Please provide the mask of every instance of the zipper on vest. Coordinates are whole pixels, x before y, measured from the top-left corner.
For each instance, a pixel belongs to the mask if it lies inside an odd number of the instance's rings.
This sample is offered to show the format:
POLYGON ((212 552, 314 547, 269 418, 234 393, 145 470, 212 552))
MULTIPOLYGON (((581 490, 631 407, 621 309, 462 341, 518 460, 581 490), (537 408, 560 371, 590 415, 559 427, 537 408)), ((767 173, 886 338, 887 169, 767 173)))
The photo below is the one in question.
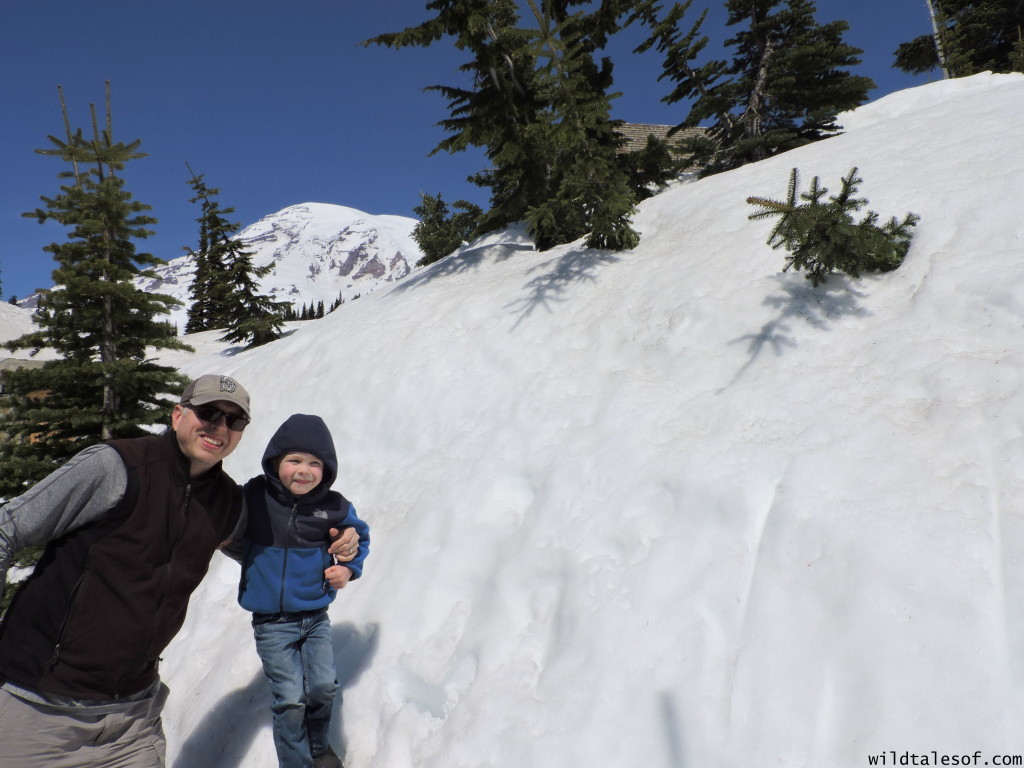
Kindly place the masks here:
MULTIPOLYGON (((330 554, 328 550, 322 550, 321 551, 324 557, 324 577, 322 581, 322 590, 325 595, 330 593, 330 584, 326 575, 326 570, 334 565, 338 564, 334 556, 330 554)), ((330 541, 329 534, 328 532, 328 541, 330 541)))
POLYGON ((144 662, 145 654, 155 637, 162 613, 165 599, 170 581, 173 552, 175 547, 182 537, 188 520, 188 508, 190 503, 191 489, 192 482, 188 482, 185 487, 184 497, 181 506, 181 525, 173 541, 170 542, 167 551, 167 562, 164 568, 164 573, 160 590, 160 598, 151 623, 150 629, 133 662, 118 681, 114 694, 115 701, 120 698, 120 690, 123 685, 125 678, 144 662))
POLYGON ((181 525, 176 536, 169 546, 168 553, 168 561, 170 562, 174 549, 184 535, 189 520, 188 509, 190 504, 191 490, 191 482, 186 484, 184 497, 181 509, 181 525))
POLYGON ((282 560, 281 583, 279 598, 279 607, 281 612, 285 612, 285 581, 287 573, 287 567, 290 549, 291 535, 296 526, 296 522, 298 509, 298 501, 292 506, 289 517, 288 526, 285 533, 284 550, 282 560))
POLYGON ((50 661, 49 666, 51 671, 55 668, 59 661, 63 638, 70 620, 71 615, 77 602, 78 595, 88 570, 88 566, 78 578, 73 588, 57 634, 56 641, 50 661))

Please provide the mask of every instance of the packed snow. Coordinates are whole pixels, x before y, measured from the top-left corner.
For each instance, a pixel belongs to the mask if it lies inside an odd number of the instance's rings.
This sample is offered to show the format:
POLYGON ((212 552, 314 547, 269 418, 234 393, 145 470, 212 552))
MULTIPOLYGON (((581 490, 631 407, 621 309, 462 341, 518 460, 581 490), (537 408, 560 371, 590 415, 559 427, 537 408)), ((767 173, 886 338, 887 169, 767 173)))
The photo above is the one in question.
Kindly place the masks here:
MULTIPOLYGON (((1024 249, 1019 218, 1024 159, 1024 75, 982 75, 893 94, 842 117, 848 133, 726 174, 673 187, 641 205, 634 222, 644 238, 636 251, 612 254, 572 244, 540 253, 518 229, 494 234, 427 268, 256 350, 221 352, 206 337, 199 353, 179 360, 185 372, 232 374, 251 391, 255 420, 226 466, 239 481, 257 472, 265 442, 291 412, 319 413, 334 431, 342 466, 337 484, 373 528, 365 575, 341 592, 331 609, 342 693, 333 737, 349 768, 755 768, 856 768, 881 755, 893 766, 903 757, 981 756, 979 764, 1024 752, 1024 280, 1024 249), (773 221, 749 221, 748 195, 784 197, 791 167, 833 189, 854 165, 864 179, 861 193, 882 218, 921 215, 905 265, 892 273, 813 286, 765 243, 773 221)), ((274 766, 268 696, 245 612, 236 605, 237 564, 217 557, 161 667, 172 692, 164 720, 173 768, 274 766)))

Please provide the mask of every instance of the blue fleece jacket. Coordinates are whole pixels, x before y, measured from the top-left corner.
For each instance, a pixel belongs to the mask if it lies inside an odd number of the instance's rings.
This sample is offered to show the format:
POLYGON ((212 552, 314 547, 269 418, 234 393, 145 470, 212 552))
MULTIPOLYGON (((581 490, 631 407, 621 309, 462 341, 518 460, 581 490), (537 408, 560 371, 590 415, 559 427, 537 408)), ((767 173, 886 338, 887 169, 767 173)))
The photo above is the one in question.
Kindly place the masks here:
POLYGON ((358 555, 345 565, 352 570, 353 579, 360 577, 369 548, 369 526, 357 517, 353 505, 340 493, 330 489, 337 475, 337 458, 331 434, 319 416, 296 414, 289 417, 270 440, 262 459, 263 473, 244 484, 244 491, 249 521, 245 535, 238 601, 243 608, 258 613, 300 612, 326 607, 337 594, 325 580, 324 570, 334 563, 328 551, 330 528, 354 527, 359 537, 358 555), (295 496, 281 484, 274 466, 274 459, 288 452, 311 453, 324 463, 322 483, 306 494, 295 496))

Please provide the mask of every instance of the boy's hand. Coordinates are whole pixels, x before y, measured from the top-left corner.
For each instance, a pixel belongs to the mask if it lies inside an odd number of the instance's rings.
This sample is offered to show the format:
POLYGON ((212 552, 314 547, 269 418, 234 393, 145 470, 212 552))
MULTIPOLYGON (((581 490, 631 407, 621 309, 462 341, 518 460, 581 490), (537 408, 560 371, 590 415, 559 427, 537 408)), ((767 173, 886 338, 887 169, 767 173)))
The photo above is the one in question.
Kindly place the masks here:
POLYGON ((337 590, 341 590, 348 584, 352 577, 352 571, 347 567, 339 565, 335 565, 326 569, 324 573, 325 578, 333 589, 337 590))
POLYGON ((337 562, 342 563, 351 561, 357 555, 359 542, 358 535, 353 527, 347 527, 343 531, 333 528, 330 529, 329 534, 332 542, 328 550, 330 554, 334 555, 337 562))

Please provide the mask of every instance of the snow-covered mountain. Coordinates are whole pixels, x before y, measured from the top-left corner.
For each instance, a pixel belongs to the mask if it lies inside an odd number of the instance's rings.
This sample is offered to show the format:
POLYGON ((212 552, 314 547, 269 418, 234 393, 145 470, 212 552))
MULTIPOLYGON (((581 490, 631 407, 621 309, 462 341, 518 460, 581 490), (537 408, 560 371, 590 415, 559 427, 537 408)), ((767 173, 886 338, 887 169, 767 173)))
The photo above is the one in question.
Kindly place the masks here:
MULTIPOLYGON (((347 301, 407 276, 422 254, 411 235, 417 220, 395 215, 371 215, 348 207, 319 203, 302 203, 267 216, 241 230, 236 237, 253 256, 255 266, 272 265, 272 270, 261 282, 261 291, 277 300, 294 304, 297 309, 322 301, 327 309, 340 297, 347 301)), ((195 266, 192 256, 186 255, 172 260, 155 270, 159 279, 140 279, 135 282, 143 290, 168 294, 182 301, 186 305, 172 313, 170 319, 180 327, 184 325, 195 266)))
MULTIPOLYGON (((0 301, 0 342, 5 342, 31 332, 35 329, 32 319, 31 311, 25 309, 15 304, 0 301)), ((0 348, 0 358, 11 355, 8 351, 0 348)))

